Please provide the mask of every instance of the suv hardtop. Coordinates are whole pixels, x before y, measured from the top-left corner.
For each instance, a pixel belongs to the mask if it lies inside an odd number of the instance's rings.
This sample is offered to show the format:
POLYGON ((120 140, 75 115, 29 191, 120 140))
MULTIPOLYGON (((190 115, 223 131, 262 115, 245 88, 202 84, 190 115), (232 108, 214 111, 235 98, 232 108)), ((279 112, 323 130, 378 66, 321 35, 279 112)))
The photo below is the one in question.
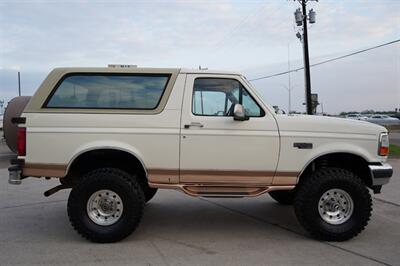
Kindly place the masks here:
POLYGON ((68 201, 68 215, 73 226, 83 237, 96 242, 113 242, 122 239, 135 230, 143 214, 145 203, 151 200, 159 189, 176 189, 195 197, 252 197, 267 193, 281 204, 293 204, 298 221, 317 239, 340 241, 354 237, 365 228, 371 214, 371 198, 368 187, 378 194, 391 177, 393 169, 386 162, 389 144, 387 129, 367 122, 328 117, 299 115, 276 115, 273 108, 263 102, 249 82, 241 74, 232 72, 158 68, 59 68, 52 71, 26 105, 9 105, 5 119, 13 123, 8 144, 19 153, 9 169, 11 184, 18 184, 27 177, 59 178, 60 185, 45 192, 46 197, 62 189, 72 189, 68 201))

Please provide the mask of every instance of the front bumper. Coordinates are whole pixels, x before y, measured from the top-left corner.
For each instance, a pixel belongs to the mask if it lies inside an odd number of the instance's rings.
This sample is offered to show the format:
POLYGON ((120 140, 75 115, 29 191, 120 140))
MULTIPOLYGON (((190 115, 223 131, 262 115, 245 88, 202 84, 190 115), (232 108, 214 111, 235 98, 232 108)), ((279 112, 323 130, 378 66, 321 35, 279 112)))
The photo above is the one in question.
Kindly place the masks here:
POLYGON ((380 186, 381 186, 388 183, 393 174, 393 170, 391 165, 384 163, 386 164, 376 165, 369 165, 370 173, 371 171, 372 185, 373 187, 380 186))

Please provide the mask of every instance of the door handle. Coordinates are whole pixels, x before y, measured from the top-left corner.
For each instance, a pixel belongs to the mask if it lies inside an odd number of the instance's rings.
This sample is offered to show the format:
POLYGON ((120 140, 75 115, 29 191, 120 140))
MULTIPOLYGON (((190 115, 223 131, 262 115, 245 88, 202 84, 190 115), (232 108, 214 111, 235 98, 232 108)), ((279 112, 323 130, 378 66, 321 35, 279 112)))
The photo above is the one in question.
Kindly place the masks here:
POLYGON ((189 129, 191 127, 198 127, 202 128, 205 126, 199 122, 193 122, 189 124, 185 124, 184 127, 185 129, 189 129))

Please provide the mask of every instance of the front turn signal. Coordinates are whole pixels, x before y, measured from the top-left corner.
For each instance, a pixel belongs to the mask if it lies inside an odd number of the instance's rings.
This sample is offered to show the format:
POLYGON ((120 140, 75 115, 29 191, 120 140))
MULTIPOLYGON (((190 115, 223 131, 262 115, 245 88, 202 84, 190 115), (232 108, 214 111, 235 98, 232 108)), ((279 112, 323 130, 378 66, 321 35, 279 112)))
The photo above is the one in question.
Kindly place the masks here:
POLYGON ((389 153, 389 138, 388 133, 381 133, 379 138, 378 153, 379 156, 387 156, 389 153))

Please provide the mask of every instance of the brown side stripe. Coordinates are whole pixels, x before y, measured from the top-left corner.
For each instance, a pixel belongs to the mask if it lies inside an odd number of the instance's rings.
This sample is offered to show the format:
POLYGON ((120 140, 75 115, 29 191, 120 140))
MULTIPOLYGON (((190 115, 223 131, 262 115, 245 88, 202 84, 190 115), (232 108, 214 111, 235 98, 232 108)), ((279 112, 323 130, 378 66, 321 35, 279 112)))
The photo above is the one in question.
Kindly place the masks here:
POLYGON ((275 175, 276 177, 280 176, 291 177, 297 177, 299 174, 299 172, 276 172, 275 175))
POLYGON ((148 174, 167 175, 202 175, 225 176, 272 176, 276 176, 293 177, 297 177, 298 172, 283 172, 263 171, 246 171, 240 170, 236 171, 220 170, 188 170, 168 169, 148 169, 148 174))
POLYGON ((43 177, 41 176, 48 177, 63 177, 66 175, 67 167, 66 165, 56 164, 32 164, 28 163, 23 165, 22 171, 22 175, 26 176, 43 177))
MULTIPOLYGON (((183 177, 188 176, 195 176, 200 179, 203 177, 207 179, 213 176, 228 177, 236 177, 234 178, 246 177, 271 178, 275 175, 273 184, 284 184, 295 183, 299 172, 279 172, 275 173, 270 171, 246 171, 240 170, 236 171, 220 170, 183 170, 179 171, 178 169, 148 169, 149 179, 152 180, 151 176, 157 177, 158 180, 164 177, 174 177, 171 181, 176 182, 179 175, 183 177)), ((28 163, 23 166, 22 174, 25 176, 34 176, 39 177, 43 176, 50 177, 63 177, 66 175, 67 165, 57 164, 32 164, 28 163)))
POLYGON ((260 177, 267 176, 273 176, 275 172, 267 171, 242 171, 238 170, 238 171, 218 170, 181 170, 180 173, 182 175, 197 175, 218 176, 241 176, 245 177, 254 176, 260 177))
POLYGON ((179 175, 179 170, 177 169, 148 169, 148 171, 147 171, 149 175, 179 175))

